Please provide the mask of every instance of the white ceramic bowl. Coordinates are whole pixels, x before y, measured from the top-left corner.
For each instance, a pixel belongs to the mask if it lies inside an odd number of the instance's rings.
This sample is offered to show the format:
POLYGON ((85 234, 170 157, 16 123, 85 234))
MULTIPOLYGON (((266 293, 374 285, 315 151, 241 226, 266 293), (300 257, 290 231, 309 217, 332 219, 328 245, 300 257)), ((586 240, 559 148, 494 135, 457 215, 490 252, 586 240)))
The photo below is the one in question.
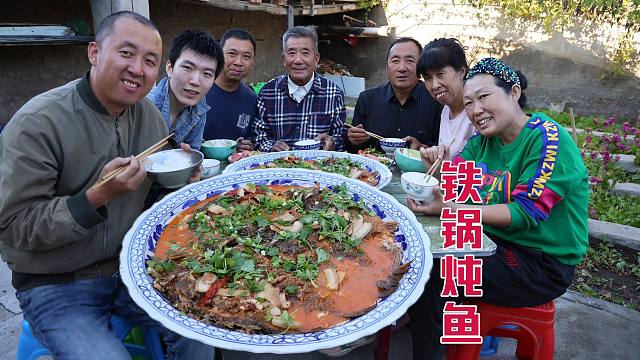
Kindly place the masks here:
POLYGON ((220 161, 216 159, 204 159, 202 163, 202 178, 208 178, 217 175, 220 171, 220 161))
POLYGON ((407 144, 408 143, 404 140, 399 138, 383 138, 383 139, 379 141, 380 145, 387 155, 393 155, 394 151, 399 148, 405 148, 407 144))
POLYGON ((321 148, 322 143, 319 141, 311 139, 307 140, 301 140, 294 143, 294 146, 296 150, 317 150, 321 148))
POLYGON ((407 195, 410 198, 416 201, 425 202, 429 202, 433 200, 433 188, 439 184, 439 180, 431 176, 429 176, 427 180, 424 173, 416 172, 406 172, 401 175, 401 185, 403 190, 407 195))

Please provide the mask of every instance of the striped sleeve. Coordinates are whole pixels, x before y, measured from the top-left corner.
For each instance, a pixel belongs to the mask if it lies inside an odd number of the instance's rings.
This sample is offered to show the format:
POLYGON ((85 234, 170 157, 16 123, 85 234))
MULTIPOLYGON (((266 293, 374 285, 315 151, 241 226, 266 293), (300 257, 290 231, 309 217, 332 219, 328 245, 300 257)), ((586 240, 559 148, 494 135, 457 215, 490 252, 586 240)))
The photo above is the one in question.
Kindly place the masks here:
POLYGON ((534 131, 535 140, 523 165, 523 170, 517 180, 517 184, 511 194, 512 201, 509 205, 512 217, 511 228, 531 228, 541 222, 546 221, 553 207, 562 200, 563 196, 571 185, 570 177, 564 171, 561 165, 557 160, 560 145, 560 137, 558 125, 552 121, 537 118, 530 121, 526 127, 534 131))

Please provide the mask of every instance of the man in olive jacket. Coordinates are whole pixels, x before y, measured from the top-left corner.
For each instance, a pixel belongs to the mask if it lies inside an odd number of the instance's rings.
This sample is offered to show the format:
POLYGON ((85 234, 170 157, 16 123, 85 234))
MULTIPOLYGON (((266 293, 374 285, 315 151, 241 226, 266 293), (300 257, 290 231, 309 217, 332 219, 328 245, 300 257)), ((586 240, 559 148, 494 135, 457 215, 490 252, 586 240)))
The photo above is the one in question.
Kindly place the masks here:
POLYGON ((163 328, 134 304, 118 276, 118 255, 123 237, 141 211, 150 184, 143 166, 133 157, 167 135, 168 131, 160 113, 145 97, 156 80, 162 56, 162 41, 156 26, 146 18, 131 12, 119 12, 106 17, 97 29, 95 42, 88 45, 90 71, 82 78, 34 97, 15 114, 0 136, 0 252, 12 271, 12 281, 25 318, 30 324, 34 334, 55 358, 131 359, 126 350, 110 329, 109 318, 114 314, 138 324, 154 327, 163 334, 168 345, 169 358, 213 358, 213 349, 195 341, 185 339, 163 328), (124 165, 127 169, 101 187, 93 187, 106 173, 124 165))

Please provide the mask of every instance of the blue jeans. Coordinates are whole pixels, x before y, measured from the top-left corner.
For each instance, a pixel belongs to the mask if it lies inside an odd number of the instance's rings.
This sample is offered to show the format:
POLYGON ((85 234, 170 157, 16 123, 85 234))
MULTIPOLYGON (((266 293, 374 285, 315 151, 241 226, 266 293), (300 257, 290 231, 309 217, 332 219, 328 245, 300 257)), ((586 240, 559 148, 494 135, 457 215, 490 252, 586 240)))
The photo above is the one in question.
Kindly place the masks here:
POLYGON ((168 330, 147 315, 131 298, 126 287, 117 276, 75 281, 70 283, 46 285, 23 291, 16 292, 25 319, 29 322, 34 335, 49 351, 55 359, 90 359, 131 360, 130 355, 111 329, 110 320, 112 314, 123 318, 136 325, 142 325, 157 331, 167 343, 166 359, 214 359, 214 348, 193 340, 182 337, 168 330))

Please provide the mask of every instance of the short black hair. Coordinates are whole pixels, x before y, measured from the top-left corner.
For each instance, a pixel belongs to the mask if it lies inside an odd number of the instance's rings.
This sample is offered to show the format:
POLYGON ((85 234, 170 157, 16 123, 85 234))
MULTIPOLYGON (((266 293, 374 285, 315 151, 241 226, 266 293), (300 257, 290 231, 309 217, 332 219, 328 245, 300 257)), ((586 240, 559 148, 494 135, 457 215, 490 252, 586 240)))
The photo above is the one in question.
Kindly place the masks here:
POLYGON ((127 17, 132 19, 138 22, 143 25, 151 28, 159 33, 159 29, 157 27, 152 21, 145 17, 137 13, 130 11, 118 11, 120 12, 113 13, 104 18, 100 23, 97 29, 95 37, 95 41, 99 43, 102 41, 112 33, 115 22, 119 19, 123 17, 127 17))
POLYGON ((417 68, 418 74, 425 76, 428 71, 436 71, 449 66, 453 67, 457 71, 464 70, 465 75, 468 73, 469 69, 463 46, 456 38, 437 38, 425 45, 419 60, 417 68))
POLYGON ((229 38, 233 38, 241 40, 245 40, 250 41, 253 46, 254 52, 254 56, 256 52, 256 41, 254 36, 246 30, 238 28, 233 28, 225 31, 222 36, 220 42, 221 47, 224 47, 225 43, 229 38))
POLYGON ((422 45, 416 40, 410 37, 401 37, 392 41, 387 48, 386 59, 388 61, 390 53, 391 48, 397 44, 402 43, 409 42, 413 42, 416 46, 418 49, 418 53, 419 55, 422 51, 422 45))
POLYGON ((217 77, 224 66, 224 59, 221 46, 209 33, 203 31, 191 30, 186 30, 174 38, 169 54, 169 63, 173 66, 184 51, 189 49, 200 55, 208 57, 216 61, 216 65, 215 76, 217 77))

